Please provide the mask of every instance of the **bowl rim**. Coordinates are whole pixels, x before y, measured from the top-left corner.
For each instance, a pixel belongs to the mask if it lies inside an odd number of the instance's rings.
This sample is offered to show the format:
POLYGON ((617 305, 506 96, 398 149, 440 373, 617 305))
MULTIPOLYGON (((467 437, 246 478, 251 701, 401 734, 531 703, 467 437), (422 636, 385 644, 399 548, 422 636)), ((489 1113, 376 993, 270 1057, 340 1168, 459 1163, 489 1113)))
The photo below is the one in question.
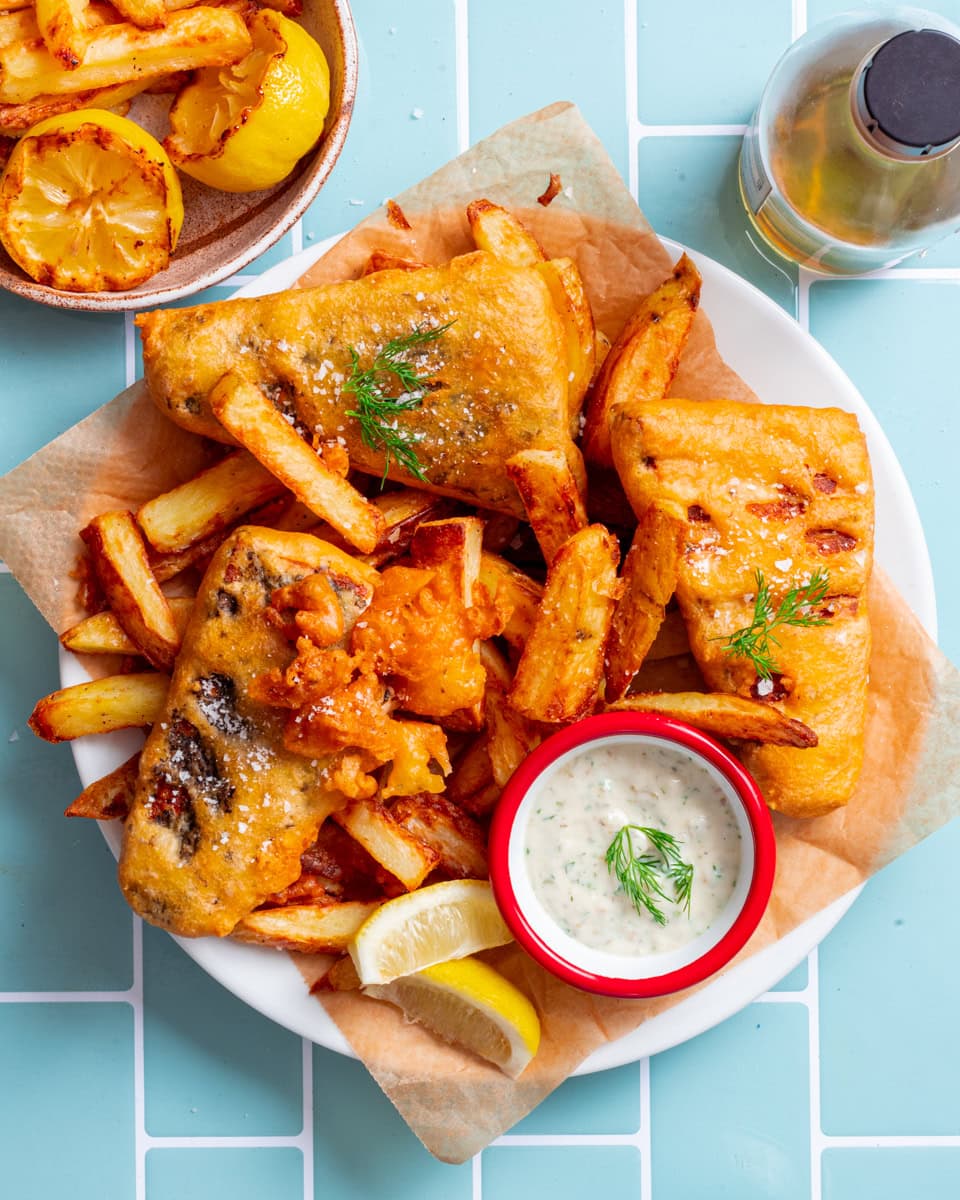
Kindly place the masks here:
POLYGON ((563 981, 587 992, 622 998, 648 998, 676 992, 702 982, 728 964, 753 934, 767 907, 772 890, 776 866, 776 842, 770 812, 755 780, 732 753, 703 731, 664 715, 638 712, 610 712, 593 715, 553 733, 520 764, 505 787, 491 822, 488 853, 490 880, 499 909, 518 943, 536 962, 563 981), (625 978, 605 975, 568 961, 531 924, 514 889, 509 864, 509 850, 517 815, 536 780, 560 757, 591 742, 633 734, 657 738, 700 757, 723 775, 744 811, 753 840, 753 873, 743 904, 729 929, 697 958, 673 970, 656 975, 625 978))
POLYGON ((48 306, 74 311, 99 312, 118 312, 133 311, 164 304, 193 295, 236 274, 275 244, 304 214, 316 198, 332 171, 344 146, 356 101, 359 71, 359 50, 357 34, 349 0, 328 0, 335 17, 343 55, 343 77, 340 101, 334 121, 327 127, 309 165, 299 178, 306 176, 305 186, 271 227, 228 259, 202 271, 190 282, 160 286, 148 292, 125 291, 73 292, 42 285, 19 271, 0 278, 1 289, 48 306))

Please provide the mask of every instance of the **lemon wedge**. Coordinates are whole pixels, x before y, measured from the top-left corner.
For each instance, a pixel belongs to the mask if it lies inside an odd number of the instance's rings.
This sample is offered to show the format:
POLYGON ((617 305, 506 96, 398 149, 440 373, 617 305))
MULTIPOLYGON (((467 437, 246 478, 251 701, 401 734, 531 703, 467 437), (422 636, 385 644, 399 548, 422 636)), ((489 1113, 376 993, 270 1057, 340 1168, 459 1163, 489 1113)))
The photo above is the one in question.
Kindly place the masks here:
POLYGON ((512 1078, 517 1078, 536 1054, 540 1041, 540 1024, 535 1010, 525 995, 494 969, 476 959, 468 957, 435 965, 387 984, 364 987, 365 994, 390 1002, 400 1008, 408 1019, 422 1024, 446 1041, 458 1044, 492 1062, 512 1078))
POLYGON ((183 204, 178 177, 161 145, 139 125, 105 110, 87 109, 49 118, 35 125, 16 144, 0 180, 0 243, 29 276, 43 284, 67 291, 125 290, 136 286, 166 266, 175 247, 183 221, 183 204))
POLYGON ((327 61, 319 44, 297 23, 270 8, 258 11, 249 24, 254 49, 239 62, 226 67, 200 69, 195 81, 180 91, 169 113, 171 133, 163 142, 177 168, 211 187, 231 192, 248 192, 270 187, 284 179, 319 139, 329 106, 330 77, 327 61))
POLYGON ((350 952, 362 986, 388 983, 400 976, 409 975, 450 959, 465 957, 478 951, 507 943, 513 939, 500 914, 488 882, 476 880, 455 880, 431 885, 387 901, 375 911, 359 929, 350 947, 350 952))

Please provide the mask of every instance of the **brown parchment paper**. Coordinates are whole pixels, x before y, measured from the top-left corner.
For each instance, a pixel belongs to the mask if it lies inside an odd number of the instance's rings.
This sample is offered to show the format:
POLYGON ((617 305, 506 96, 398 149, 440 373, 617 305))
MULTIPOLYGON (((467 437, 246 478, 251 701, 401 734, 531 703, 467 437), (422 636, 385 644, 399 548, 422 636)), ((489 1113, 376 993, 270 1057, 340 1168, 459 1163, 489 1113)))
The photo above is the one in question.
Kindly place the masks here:
MULTIPOLYGON (((381 210, 359 226, 309 271, 302 284, 332 281, 353 276, 375 246, 436 263, 472 248, 462 210, 480 195, 518 209, 551 254, 569 254, 580 266, 601 329, 615 337, 637 300, 665 277, 671 263, 595 137, 571 105, 559 104, 512 123, 397 198, 413 229, 397 229, 381 210), (547 209, 536 205, 551 172, 560 174, 563 190, 547 209)), ((865 769, 849 807, 807 823, 777 816, 778 868, 772 901, 760 927, 737 962, 784 935, 960 813, 960 674, 939 652, 888 579, 877 570, 869 596, 874 630, 865 769)), ((390 1006, 352 993, 323 996, 323 1004, 406 1121, 433 1154, 446 1161, 462 1162, 520 1119, 595 1049, 690 994, 645 1001, 615 1001, 579 993, 546 974, 514 946, 486 956, 533 998, 544 1026, 540 1053, 518 1082, 510 1081, 494 1068, 410 1025, 390 1006)), ((207 452, 202 443, 166 422, 136 384, 0 480, 0 553, 50 624, 58 631, 78 617, 70 573, 80 546, 76 531, 96 512, 135 505, 195 472, 207 452)), ((672 392, 698 399, 756 397, 720 359, 707 317, 700 313, 672 392)), ((306 979, 316 977, 317 963, 299 961, 306 979)))

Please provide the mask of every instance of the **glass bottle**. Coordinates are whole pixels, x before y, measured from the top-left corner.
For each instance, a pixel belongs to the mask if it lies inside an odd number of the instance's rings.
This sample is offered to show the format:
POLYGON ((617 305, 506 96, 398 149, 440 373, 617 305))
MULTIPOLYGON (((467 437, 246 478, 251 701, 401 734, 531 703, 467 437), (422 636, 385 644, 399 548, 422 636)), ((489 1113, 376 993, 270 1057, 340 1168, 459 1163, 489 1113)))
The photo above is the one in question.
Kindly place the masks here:
POLYGON ((850 275, 890 266, 960 228, 960 30, 944 18, 916 8, 850 12, 816 27, 795 42, 776 66, 745 136, 740 159, 740 189, 747 211, 759 233, 780 253, 818 272, 850 275))

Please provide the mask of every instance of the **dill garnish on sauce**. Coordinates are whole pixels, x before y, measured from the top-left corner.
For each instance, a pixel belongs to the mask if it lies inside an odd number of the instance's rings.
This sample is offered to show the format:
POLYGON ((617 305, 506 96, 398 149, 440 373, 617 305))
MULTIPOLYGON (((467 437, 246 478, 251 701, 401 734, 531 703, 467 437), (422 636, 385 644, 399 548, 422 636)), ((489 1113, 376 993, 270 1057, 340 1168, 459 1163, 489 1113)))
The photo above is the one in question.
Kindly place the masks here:
POLYGON ((791 588, 775 609, 771 600, 769 588, 760 569, 755 572, 756 588, 753 617, 750 624, 726 637, 725 651, 730 656, 747 658, 752 662, 759 678, 769 681, 778 670, 771 647, 780 644, 773 631, 780 626, 814 627, 829 624, 830 618, 815 611, 828 595, 829 583, 828 572, 817 569, 804 586, 791 588))
POLYGON ((615 875, 622 889, 639 914, 648 913, 658 925, 665 925, 667 919, 657 900, 674 904, 686 912, 689 918, 694 867, 681 857, 678 840, 665 831, 627 823, 617 832, 605 854, 605 860, 609 873, 615 875), (641 835, 654 852, 644 849, 636 850, 633 839, 634 834, 641 835), (673 896, 664 890, 664 884, 669 880, 673 885, 673 896))
POLYGON ((433 381, 432 377, 419 375, 415 366, 403 357, 409 352, 437 340, 454 322, 433 328, 417 328, 408 336, 389 340, 378 353, 370 367, 362 369, 357 351, 352 345, 348 347, 351 360, 351 373, 342 389, 356 397, 356 409, 347 410, 346 415, 357 420, 360 425, 362 441, 371 449, 383 451, 385 460, 381 487, 385 483, 391 462, 394 461, 421 482, 428 482, 415 448, 419 435, 399 428, 397 413, 419 408, 433 381), (397 388, 395 396, 384 389, 397 388))

